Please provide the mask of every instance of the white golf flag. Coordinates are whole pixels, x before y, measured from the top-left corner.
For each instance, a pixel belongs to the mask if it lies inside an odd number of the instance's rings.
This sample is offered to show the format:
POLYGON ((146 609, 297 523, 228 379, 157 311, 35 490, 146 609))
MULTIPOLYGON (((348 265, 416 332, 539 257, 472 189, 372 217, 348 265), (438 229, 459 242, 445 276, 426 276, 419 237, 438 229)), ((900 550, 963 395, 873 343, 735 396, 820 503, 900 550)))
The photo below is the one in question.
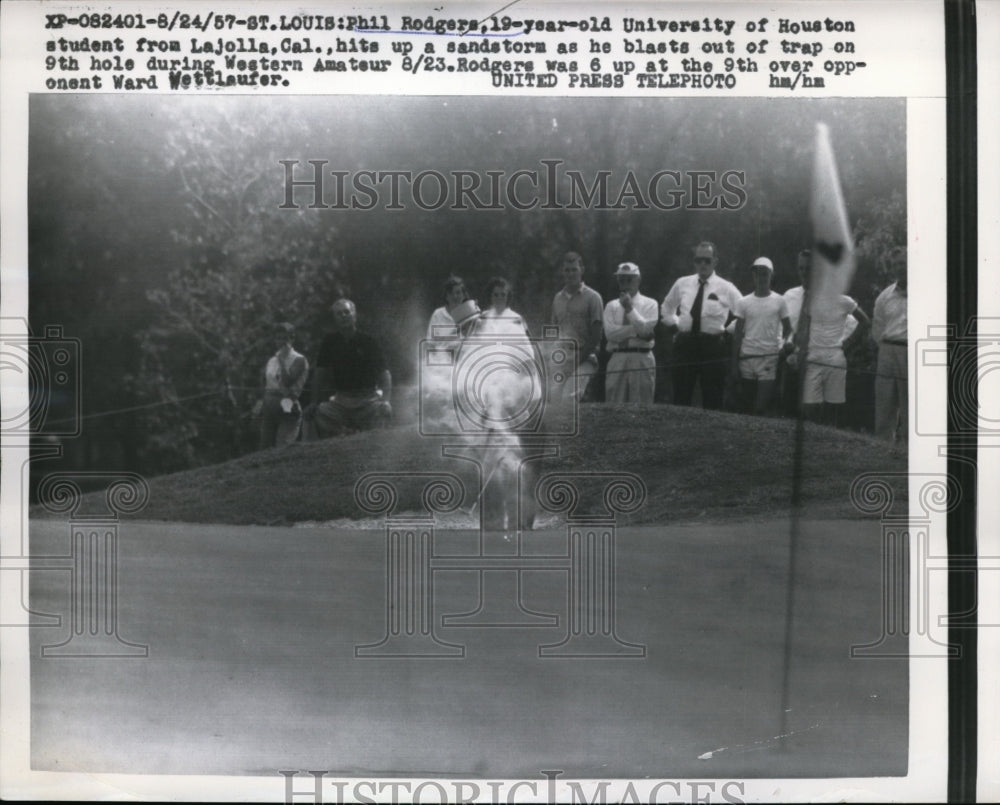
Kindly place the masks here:
POLYGON ((824 124, 817 124, 810 211, 813 231, 813 253, 810 283, 810 312, 814 317, 834 307, 834 299, 847 292, 855 270, 854 246, 850 230, 828 129, 824 124))

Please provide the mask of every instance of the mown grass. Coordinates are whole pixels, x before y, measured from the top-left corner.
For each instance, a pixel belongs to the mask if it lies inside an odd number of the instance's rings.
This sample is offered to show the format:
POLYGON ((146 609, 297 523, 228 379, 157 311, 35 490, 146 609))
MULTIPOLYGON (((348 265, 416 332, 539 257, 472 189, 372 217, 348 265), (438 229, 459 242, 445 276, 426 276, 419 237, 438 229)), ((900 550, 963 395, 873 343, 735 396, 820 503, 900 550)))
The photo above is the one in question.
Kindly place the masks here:
MULTIPOLYGON (((580 409, 580 435, 545 441, 559 446, 559 456, 535 462, 539 475, 551 472, 632 472, 641 477, 647 489, 646 505, 625 519, 635 524, 747 519, 780 516, 791 512, 796 423, 790 420, 761 418, 663 405, 644 406, 586 405, 580 409)), ((275 524, 365 517, 354 501, 354 484, 366 473, 452 472, 462 478, 468 491, 464 506, 471 506, 478 492, 474 464, 442 456, 441 446, 456 439, 421 437, 414 425, 253 453, 221 464, 149 479, 151 498, 139 518, 200 523, 275 524)), ((861 472, 905 472, 907 452, 865 435, 806 424, 802 443, 801 488, 802 513, 809 517, 861 517, 848 492, 852 482, 861 472)), ((420 509, 420 485, 399 481, 398 511, 420 509)), ((600 498, 588 501, 586 488, 580 506, 599 509, 600 498)), ((906 485, 901 479, 895 486, 899 502, 905 501, 906 485)))

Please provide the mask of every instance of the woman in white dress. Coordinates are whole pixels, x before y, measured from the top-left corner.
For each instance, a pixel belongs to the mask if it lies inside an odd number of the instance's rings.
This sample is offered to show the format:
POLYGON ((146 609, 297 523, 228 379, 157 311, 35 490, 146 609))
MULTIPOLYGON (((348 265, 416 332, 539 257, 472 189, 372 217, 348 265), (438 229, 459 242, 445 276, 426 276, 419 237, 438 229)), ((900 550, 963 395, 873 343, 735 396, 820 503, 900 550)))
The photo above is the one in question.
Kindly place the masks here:
POLYGON ((492 277, 487 285, 487 294, 486 305, 480 321, 477 327, 477 333, 487 335, 520 336, 529 337, 529 332, 522 316, 514 311, 509 307, 511 296, 511 288, 509 282, 501 277, 492 277))
POLYGON ((463 279, 455 275, 450 275, 444 283, 444 295, 446 304, 433 311, 428 327, 426 336, 428 340, 451 340, 458 336, 456 323, 452 315, 452 311, 469 298, 463 279))

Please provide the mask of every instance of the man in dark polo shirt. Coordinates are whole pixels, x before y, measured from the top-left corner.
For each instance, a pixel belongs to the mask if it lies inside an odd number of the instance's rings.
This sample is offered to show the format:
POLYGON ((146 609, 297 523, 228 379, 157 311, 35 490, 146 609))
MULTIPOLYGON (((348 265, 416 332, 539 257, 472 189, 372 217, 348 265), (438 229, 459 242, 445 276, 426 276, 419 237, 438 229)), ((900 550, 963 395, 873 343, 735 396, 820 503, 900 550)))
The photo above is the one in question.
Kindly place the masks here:
POLYGON ((391 416, 391 376, 381 348, 374 338, 357 330, 355 304, 347 299, 339 299, 331 308, 335 331, 325 335, 317 356, 313 387, 313 398, 316 402, 304 413, 308 423, 307 438, 316 439, 338 435, 351 430, 366 430, 387 424, 391 416))

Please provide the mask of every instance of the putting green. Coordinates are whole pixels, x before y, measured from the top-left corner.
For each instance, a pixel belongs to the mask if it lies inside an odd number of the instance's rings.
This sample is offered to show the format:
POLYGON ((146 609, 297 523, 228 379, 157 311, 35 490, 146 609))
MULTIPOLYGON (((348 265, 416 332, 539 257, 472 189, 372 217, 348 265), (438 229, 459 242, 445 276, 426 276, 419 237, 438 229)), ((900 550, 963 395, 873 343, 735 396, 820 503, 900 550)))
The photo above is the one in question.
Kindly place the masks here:
MULTIPOLYGON (((875 641, 882 632, 881 530, 877 521, 805 521, 800 526, 787 715, 781 713, 789 533, 786 519, 748 523, 622 528, 618 533, 614 623, 620 640, 646 646, 644 658, 539 658, 538 646, 557 643, 567 634, 567 572, 561 566, 520 572, 522 606, 558 618, 558 625, 461 628, 440 623, 442 616, 473 611, 481 601, 477 570, 437 568, 433 574, 435 633, 441 642, 465 646, 464 658, 355 658, 355 646, 379 642, 386 633, 386 539, 381 531, 124 522, 119 527, 118 624, 121 638, 150 647, 146 658, 40 657, 41 647, 65 641, 70 626, 32 629, 32 766, 42 770, 175 774, 276 775, 279 769, 322 769, 345 776, 387 775, 540 779, 541 769, 561 769, 567 777, 623 778, 892 776, 907 772, 908 680, 906 660, 851 660, 850 645, 875 641)), ((70 615, 70 574, 64 570, 31 573, 31 606, 37 611, 70 615)), ((68 553, 68 525, 51 519, 31 523, 32 556, 68 553)), ((557 530, 525 534, 524 554, 566 555, 567 536, 557 530)), ((441 531, 435 540, 438 555, 465 555, 477 551, 478 533, 441 531)), ((492 601, 516 599, 517 571, 495 571, 487 587, 492 601)))

